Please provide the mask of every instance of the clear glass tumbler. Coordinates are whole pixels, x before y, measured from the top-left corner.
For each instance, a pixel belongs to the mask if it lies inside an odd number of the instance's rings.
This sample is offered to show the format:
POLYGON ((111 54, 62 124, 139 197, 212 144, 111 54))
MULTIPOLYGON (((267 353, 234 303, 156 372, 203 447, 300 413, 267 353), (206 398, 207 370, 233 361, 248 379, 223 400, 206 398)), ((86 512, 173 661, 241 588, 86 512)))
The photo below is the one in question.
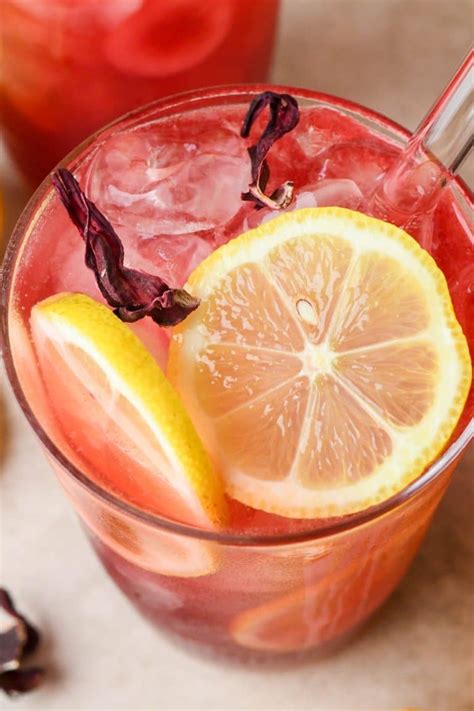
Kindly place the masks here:
MULTIPOLYGON (((36 255, 46 255, 51 241, 74 231, 53 191, 49 180, 45 180, 31 200, 13 233, 4 265, 2 298, 5 364, 15 393, 106 570, 131 601, 152 623, 187 642, 197 643, 217 653, 241 656, 298 654, 331 646, 346 638, 379 607, 400 581, 414 557, 458 461, 473 435, 472 398, 447 449, 419 478, 400 493, 370 509, 345 518, 320 522, 313 528, 284 535, 205 531, 137 508, 95 483, 81 466, 77 454, 57 429, 39 373, 29 333, 29 313, 34 302, 50 294, 46 263, 36 255)), ((243 113, 251 97, 268 86, 245 86, 200 91, 160 101, 135 111, 88 139, 63 162, 78 174, 90 164, 99 145, 114 132, 172 116, 177 120, 203 107, 235 107, 243 113)), ((276 87, 297 97, 302 107, 329 107, 348 115, 381 136, 402 147, 409 133, 384 117, 347 101, 299 89, 276 87)), ((468 196, 461 182, 454 180, 449 196, 456 212, 466 209, 468 196)))

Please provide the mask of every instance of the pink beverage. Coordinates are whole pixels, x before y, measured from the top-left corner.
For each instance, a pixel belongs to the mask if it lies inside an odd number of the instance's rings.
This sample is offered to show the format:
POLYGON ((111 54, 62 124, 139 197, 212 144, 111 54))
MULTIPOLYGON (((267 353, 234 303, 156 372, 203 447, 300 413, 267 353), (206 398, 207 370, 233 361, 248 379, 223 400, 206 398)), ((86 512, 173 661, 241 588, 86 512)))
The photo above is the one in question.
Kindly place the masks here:
MULTIPOLYGON (((36 302, 62 291, 78 291, 103 301, 91 271, 84 266, 84 245, 53 192, 49 181, 45 181, 18 225, 6 259, 4 299, 7 327, 7 369, 18 397, 106 570, 138 609, 162 629, 217 652, 235 655, 294 653, 323 648, 348 636, 379 607, 403 577, 419 546, 456 465, 472 434, 473 389, 449 446, 421 477, 395 496, 367 510, 344 517, 314 520, 292 519, 260 511, 230 499, 230 522, 224 531, 205 530, 187 522, 178 509, 141 485, 138 465, 126 467, 108 440, 104 423, 68 379, 44 383, 38 371, 29 333, 29 313, 36 302)), ((236 88, 197 92, 136 111, 80 146, 67 162, 88 195, 112 223, 124 242, 127 265, 160 275, 175 285, 183 285, 191 271, 217 247, 275 215, 268 208, 257 212, 239 197, 251 180, 246 142, 239 137, 240 126, 255 89, 236 88)), ((384 117, 345 101, 308 91, 287 89, 300 102, 301 118, 297 128, 275 144, 268 158, 275 184, 294 179, 296 200, 290 209, 334 205, 362 211, 369 205, 377 180, 395 161, 409 134, 384 117)), ((474 247, 466 218, 467 196, 462 184, 453 180, 441 194, 429 225, 413 235, 427 246, 447 278, 456 313, 473 350, 474 342, 474 247)), ((131 325, 163 369, 167 364, 168 332, 147 319, 131 325)))
POLYGON ((2 121, 8 146, 23 173, 35 185, 65 154, 94 131, 129 110, 164 96, 202 86, 265 81, 269 68, 278 12, 278 0, 107 0, 5 0, 2 7, 3 81, 0 89, 2 121))

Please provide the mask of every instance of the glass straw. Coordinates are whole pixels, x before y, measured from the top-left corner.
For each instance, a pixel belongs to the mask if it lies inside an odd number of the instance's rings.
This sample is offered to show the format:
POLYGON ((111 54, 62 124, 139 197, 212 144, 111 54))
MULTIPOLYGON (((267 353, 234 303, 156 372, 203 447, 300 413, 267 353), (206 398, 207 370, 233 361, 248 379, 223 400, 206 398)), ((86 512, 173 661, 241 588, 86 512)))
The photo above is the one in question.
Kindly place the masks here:
MULTIPOLYGON (((377 186, 369 202, 368 211, 375 216, 393 221, 409 231, 414 222, 425 221, 427 236, 425 241, 429 242, 431 216, 443 188, 457 172, 472 149, 474 142, 474 52, 471 49, 447 86, 420 124, 396 162, 383 177, 377 186)), ((427 249, 430 244, 423 244, 427 249)))

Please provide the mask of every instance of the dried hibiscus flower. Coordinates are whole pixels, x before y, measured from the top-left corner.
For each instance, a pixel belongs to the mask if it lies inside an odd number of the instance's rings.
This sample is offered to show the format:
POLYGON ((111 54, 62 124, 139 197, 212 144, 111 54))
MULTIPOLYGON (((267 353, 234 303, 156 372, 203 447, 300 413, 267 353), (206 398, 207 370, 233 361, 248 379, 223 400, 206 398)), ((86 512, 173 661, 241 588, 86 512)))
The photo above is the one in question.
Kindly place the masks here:
POLYGON ((39 641, 39 633, 16 609, 10 596, 5 589, 0 589, 0 606, 1 616, 0 639, 0 688, 8 695, 15 695, 32 690, 38 686, 43 679, 44 671, 38 667, 20 668, 21 660, 37 648, 39 641))
POLYGON ((114 309, 115 314, 123 321, 133 322, 149 315, 159 326, 171 326, 180 322, 199 305, 199 301, 183 289, 171 288, 158 276, 124 266, 124 250, 121 240, 110 223, 94 204, 85 195, 71 172, 61 167, 52 177, 53 184, 72 221, 78 229, 86 244, 85 263, 94 272, 99 289, 106 300, 114 309))
POLYGON ((257 143, 251 146, 248 150, 251 161, 251 181, 248 192, 242 194, 242 200, 255 201, 257 210, 266 206, 272 209, 284 209, 290 204, 293 197, 294 185, 292 181, 287 181, 279 187, 268 197, 265 192, 270 173, 266 157, 273 144, 283 136, 295 128, 300 118, 299 108, 296 99, 288 94, 280 94, 270 91, 266 91, 257 96, 251 103, 248 110, 241 129, 241 137, 247 138, 254 123, 263 110, 268 106, 270 111, 270 117, 266 126, 257 143))

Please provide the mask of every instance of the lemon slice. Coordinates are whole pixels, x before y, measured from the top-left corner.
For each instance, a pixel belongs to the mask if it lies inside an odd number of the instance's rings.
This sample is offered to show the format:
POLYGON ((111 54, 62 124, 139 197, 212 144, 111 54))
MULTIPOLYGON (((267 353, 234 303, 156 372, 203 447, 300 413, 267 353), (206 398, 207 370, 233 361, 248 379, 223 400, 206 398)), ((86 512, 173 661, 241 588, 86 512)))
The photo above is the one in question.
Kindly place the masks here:
POLYGON ((175 331, 170 351, 169 374, 223 476, 229 495, 249 505, 285 516, 308 518, 347 514, 362 510, 391 496, 416 478, 444 447, 462 411, 472 378, 467 342, 455 317, 445 279, 433 260, 408 234, 389 224, 344 208, 315 208, 291 212, 237 238, 210 255, 192 274, 186 287, 203 302, 175 331))
MULTIPOLYGON (((33 308, 31 317, 32 331, 42 373, 57 420, 86 468, 99 483, 135 505, 203 528, 212 528, 224 523, 226 510, 222 485, 179 397, 150 354, 129 327, 118 319, 107 307, 82 294, 59 294, 39 303, 33 308)), ((180 567, 178 562, 163 566, 167 570, 180 567)), ((189 575, 189 560, 185 565, 189 575)))
MULTIPOLYGON (((338 561, 333 560, 334 569, 312 582, 311 567, 306 568, 305 585, 236 615, 229 625, 230 636, 240 645, 251 649, 284 653, 305 649, 336 639, 355 627, 368 617, 391 593, 412 560, 420 542, 420 537, 407 530, 391 538, 369 555, 356 556, 352 555, 338 561)), ((424 536, 426 527, 421 531, 424 536)))
POLYGON ((367 564, 361 566, 360 561, 353 561, 350 565, 316 583, 292 591, 239 614, 231 621, 229 631, 232 638, 241 646, 260 651, 270 651, 283 654, 309 648, 337 637, 358 623, 372 611, 380 601, 379 597, 364 605, 363 593, 368 571, 367 564))
POLYGON ((219 556, 215 544, 201 541, 166 531, 144 523, 118 511, 92 496, 78 491, 78 487, 71 484, 71 477, 65 474, 50 457, 50 462, 71 501, 86 524, 96 546, 98 541, 127 561, 145 571, 173 577, 197 577, 215 572, 219 566, 219 556))

